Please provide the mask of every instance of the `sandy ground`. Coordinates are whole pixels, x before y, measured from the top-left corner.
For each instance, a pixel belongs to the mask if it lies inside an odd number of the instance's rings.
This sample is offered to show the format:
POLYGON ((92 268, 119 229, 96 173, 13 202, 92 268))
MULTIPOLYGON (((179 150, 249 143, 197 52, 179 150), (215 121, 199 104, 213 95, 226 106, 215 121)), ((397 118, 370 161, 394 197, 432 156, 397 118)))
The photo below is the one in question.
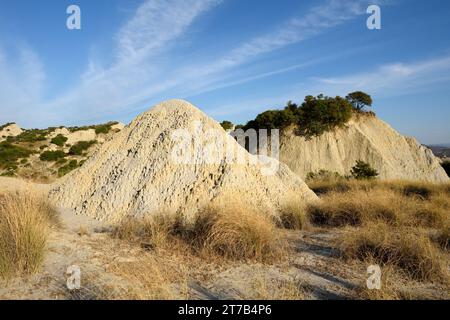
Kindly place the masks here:
MULTIPOLYGON (((346 299, 354 297, 357 289, 365 284, 367 266, 344 262, 338 258, 336 249, 332 245, 336 234, 325 231, 313 232, 285 232, 292 248, 290 256, 284 261, 271 266, 257 263, 239 263, 233 262, 214 265, 197 259, 190 262, 193 270, 187 280, 189 295, 174 296, 176 298, 207 299, 245 299, 258 298, 258 294, 266 285, 275 286, 282 282, 290 282, 301 287, 306 299, 346 299)), ((75 215, 69 211, 61 211, 61 226, 54 229, 49 240, 48 252, 44 265, 38 274, 20 279, 15 279, 7 283, 0 281, 0 299, 95 299, 108 297, 104 292, 105 288, 121 288, 129 285, 128 280, 122 278, 112 271, 112 267, 118 263, 135 263, 139 264, 147 258, 156 258, 167 264, 173 263, 173 259, 160 253, 151 252, 118 240, 112 239, 109 233, 111 227, 89 218, 75 215), (67 269, 74 265, 79 266, 82 272, 81 279, 82 290, 69 291, 66 286, 68 276, 67 269)), ((431 285, 416 285, 414 290, 430 297, 447 298, 442 290, 431 285)), ((0 189, 28 188, 29 184, 13 179, 1 178, 0 189)), ((34 185, 44 191, 48 189, 46 185, 34 185)))

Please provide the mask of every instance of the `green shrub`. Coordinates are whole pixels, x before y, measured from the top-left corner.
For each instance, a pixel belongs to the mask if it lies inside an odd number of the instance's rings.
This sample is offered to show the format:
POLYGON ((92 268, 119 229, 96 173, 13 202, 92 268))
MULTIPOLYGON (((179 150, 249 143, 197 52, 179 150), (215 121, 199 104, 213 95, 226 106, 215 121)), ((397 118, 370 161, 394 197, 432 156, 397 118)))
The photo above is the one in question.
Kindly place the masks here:
POLYGON ((17 124, 13 122, 9 122, 5 124, 0 126, 0 131, 1 131, 7 127, 11 125, 17 124))
POLYGON ((350 120, 352 115, 352 106, 348 101, 340 97, 331 98, 320 95, 316 97, 307 96, 298 111, 298 128, 297 133, 306 137, 319 136, 325 132, 329 131, 342 126, 350 120))
POLYGON ((67 129, 71 132, 81 131, 86 130, 94 129, 97 135, 98 134, 106 134, 110 132, 112 126, 113 126, 119 123, 117 122, 114 121, 103 124, 88 126, 74 127, 70 127, 67 129))
POLYGON ((234 127, 233 123, 229 121, 224 121, 220 123, 220 124, 224 130, 232 130, 234 127))
POLYGON ((349 101, 340 97, 331 98, 323 95, 316 96, 318 97, 307 96, 301 106, 288 101, 287 106, 282 110, 271 110, 261 113, 253 120, 249 122, 242 128, 246 130, 251 129, 284 129, 292 125, 296 125, 297 129, 294 133, 307 137, 318 136, 325 132, 330 131, 337 127, 342 126, 349 121, 352 115, 352 106, 349 101))
POLYGON ((444 161, 442 164, 442 166, 446 172, 449 177, 450 177, 450 161, 444 161))
POLYGON ((23 142, 32 143, 40 141, 44 141, 47 139, 46 136, 48 134, 48 130, 32 129, 31 130, 27 130, 23 132, 19 135, 15 137, 8 137, 8 141, 11 142, 23 142))
POLYGON ((69 153, 71 155, 82 155, 84 151, 88 150, 91 146, 95 144, 97 142, 94 140, 90 141, 82 141, 78 142, 70 148, 69 153))
POLYGON ((247 124, 247 128, 260 129, 282 129, 288 126, 296 121, 296 117, 292 112, 285 110, 269 110, 258 115, 255 120, 251 121, 247 124))
POLYGON ((67 155, 62 151, 44 151, 40 156, 40 160, 43 161, 49 161, 47 162, 57 161, 65 157, 67 155))
POLYGON ((77 160, 71 160, 68 164, 60 168, 59 167, 58 173, 59 177, 61 177, 67 174, 75 169, 79 167, 77 160))
POLYGON ((332 172, 327 170, 322 169, 317 172, 310 172, 307 174, 306 181, 332 181, 343 180, 346 178, 336 172, 332 172))
POLYGON ((51 140, 51 143, 56 145, 60 147, 65 146, 63 145, 67 142, 68 138, 60 134, 59 134, 51 140))
POLYGON ((0 169, 5 169, 15 167, 18 159, 28 158, 33 152, 32 150, 26 149, 12 144, 5 141, 0 143, 0 169))
POLYGON ((370 166, 371 165, 360 160, 358 160, 355 166, 351 169, 351 173, 352 177, 358 180, 371 179, 372 179, 376 178, 379 174, 375 169, 370 166))

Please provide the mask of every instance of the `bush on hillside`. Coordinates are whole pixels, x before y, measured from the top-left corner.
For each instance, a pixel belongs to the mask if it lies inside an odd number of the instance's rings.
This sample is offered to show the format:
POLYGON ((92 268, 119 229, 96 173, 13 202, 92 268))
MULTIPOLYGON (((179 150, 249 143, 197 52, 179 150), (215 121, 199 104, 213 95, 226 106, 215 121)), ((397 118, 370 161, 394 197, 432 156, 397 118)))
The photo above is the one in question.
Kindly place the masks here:
POLYGON ((58 169, 58 176, 60 177, 64 176, 74 170, 79 167, 77 160, 71 160, 69 163, 63 166, 58 169))
POLYGON ((358 160, 355 166, 351 169, 351 173, 352 177, 358 180, 371 179, 375 179, 379 174, 375 169, 370 166, 371 165, 360 160, 358 160))
POLYGON ((348 101, 340 97, 331 98, 320 95, 317 97, 309 96, 305 98, 305 100, 298 112, 298 133, 306 137, 319 136, 325 132, 330 131, 338 127, 342 126, 349 121, 352 115, 352 107, 348 101))
POLYGON ((32 151, 12 144, 5 141, 0 143, 0 169, 5 169, 12 168, 16 166, 19 159, 27 158, 34 152, 32 151))
POLYGON ((346 178, 336 172, 332 172, 327 170, 322 169, 317 172, 310 172, 307 174, 306 181, 336 181, 345 179, 346 178))
POLYGON ((248 122, 244 128, 245 130, 250 129, 284 129, 292 125, 297 125, 296 134, 308 137, 318 136, 325 132, 329 131, 344 124, 349 121, 352 115, 352 106, 347 100, 340 97, 327 97, 323 95, 316 96, 318 97, 307 96, 301 106, 289 101, 287 105, 283 110, 271 110, 261 113, 253 120, 248 122))
POLYGON ((97 142, 94 140, 90 141, 82 141, 78 142, 70 148, 69 153, 71 155, 82 155, 84 151, 88 150, 91 146, 95 144, 97 142))
POLYGON ((220 123, 220 124, 224 130, 232 130, 234 128, 234 124, 232 122, 228 121, 224 121, 220 123))
POLYGON ((56 145, 60 147, 65 146, 63 145, 67 142, 68 138, 60 134, 59 134, 51 140, 51 143, 56 145))
POLYGON ((95 130, 96 134, 105 134, 109 133, 112 127, 113 126, 119 123, 117 122, 114 121, 103 124, 89 126, 85 126, 77 127, 79 126, 74 127, 70 127, 67 129, 71 132, 81 131, 93 129, 95 130))
POLYGON ((13 122, 9 122, 3 125, 0 125, 0 131, 1 131, 7 127, 8 127, 12 125, 17 124, 13 122))
POLYGON ((9 142, 23 142, 32 143, 41 141, 45 141, 47 139, 46 137, 48 133, 48 130, 32 129, 31 130, 27 130, 23 132, 19 135, 15 137, 8 137, 7 140, 9 142))
POLYGON ((62 151, 44 151, 40 156, 40 160, 43 161, 52 162, 57 161, 65 157, 67 155, 62 151))

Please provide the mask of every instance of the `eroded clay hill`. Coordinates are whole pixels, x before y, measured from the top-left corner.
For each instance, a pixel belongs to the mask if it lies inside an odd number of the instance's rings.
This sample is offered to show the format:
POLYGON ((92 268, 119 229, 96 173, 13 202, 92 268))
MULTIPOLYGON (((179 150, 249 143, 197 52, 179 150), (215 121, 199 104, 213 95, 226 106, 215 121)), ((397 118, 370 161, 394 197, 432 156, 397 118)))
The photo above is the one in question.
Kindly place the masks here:
POLYGON ((266 169, 278 163, 273 160, 264 164, 260 162, 243 148, 214 121, 201 111, 187 102, 180 100, 171 100, 158 105, 138 117, 111 140, 106 142, 80 169, 68 175, 56 185, 50 193, 51 197, 60 206, 73 209, 77 214, 84 214, 100 220, 109 221, 116 221, 127 215, 134 216, 150 215, 157 212, 179 211, 188 215, 221 195, 234 194, 270 213, 274 213, 283 203, 288 195, 294 192, 298 198, 307 201, 315 200, 316 196, 297 175, 282 163, 273 175, 267 175, 266 169), (222 144, 232 148, 235 159, 231 161, 223 154, 217 151, 222 144), (246 161, 237 161, 238 158, 246 161))
POLYGON ((317 172, 321 170, 326 170, 344 175, 349 175, 351 168, 355 165, 357 160, 362 160, 368 163, 378 171, 381 179, 395 179, 414 180, 434 182, 447 182, 449 179, 432 151, 423 146, 413 138, 403 136, 377 117, 369 115, 360 115, 355 117, 343 127, 308 140, 301 136, 295 135, 292 130, 286 130, 281 139, 280 161, 286 164, 303 179, 311 172, 317 172))

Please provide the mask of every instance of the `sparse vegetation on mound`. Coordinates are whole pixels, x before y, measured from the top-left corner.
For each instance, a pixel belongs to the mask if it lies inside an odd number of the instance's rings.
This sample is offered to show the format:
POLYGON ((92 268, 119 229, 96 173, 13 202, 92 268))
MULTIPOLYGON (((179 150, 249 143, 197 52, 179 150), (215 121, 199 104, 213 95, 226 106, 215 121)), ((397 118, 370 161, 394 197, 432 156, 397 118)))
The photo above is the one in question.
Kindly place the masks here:
POLYGON ((52 162, 53 162, 57 161, 66 157, 66 153, 63 151, 58 150, 56 151, 44 151, 39 157, 41 161, 52 162))
POLYGON ((71 155, 79 155, 77 156, 83 155, 84 152, 88 150, 91 146, 97 143, 98 142, 94 140, 92 141, 82 141, 78 142, 70 148, 69 153, 71 155))
POLYGON ((228 121, 222 121, 220 124, 224 130, 232 130, 234 128, 234 124, 232 122, 228 121))
POLYGON ((29 157, 33 152, 33 151, 25 148, 14 145, 5 141, 0 143, 0 169, 13 169, 17 168, 17 161, 20 159, 24 159, 29 157))
POLYGON ((0 131, 1 131, 6 128, 17 123, 13 122, 8 122, 8 123, 1 125, 0 126, 0 131))
POLYGON ((79 167, 81 165, 76 161, 78 160, 71 160, 69 163, 63 166, 58 169, 58 176, 61 177, 69 173, 79 167))
POLYGON ((57 136, 52 139, 51 140, 50 142, 60 147, 63 147, 66 142, 67 142, 68 138, 60 134, 57 135, 57 136))
POLYGON ((0 194, 0 277, 6 279, 16 276, 30 274, 36 272, 42 264, 45 255, 46 245, 50 225, 56 223, 57 219, 55 211, 51 206, 46 199, 34 191, 28 190, 27 192, 17 193, 9 192, 0 194))
POLYGON ((114 125, 118 124, 118 122, 114 121, 112 121, 107 123, 98 125, 85 126, 77 127, 79 126, 74 127, 70 127, 67 129, 71 132, 82 131, 93 129, 95 130, 96 134, 105 134, 109 133, 114 125))
POLYGON ((30 130, 26 130, 19 135, 14 137, 12 136, 8 137, 7 140, 8 142, 12 142, 16 143, 20 142, 33 143, 41 141, 45 141, 47 139, 47 135, 51 132, 47 129, 47 130, 36 129, 32 129, 30 130))
POLYGON ((331 131, 338 127, 341 127, 351 119, 353 112, 361 114, 365 113, 362 108, 372 105, 372 100, 370 96, 362 92, 355 92, 348 95, 346 99, 339 97, 328 97, 321 94, 316 97, 308 95, 300 106, 289 101, 286 107, 282 110, 268 110, 258 115, 255 119, 250 121, 244 126, 236 126, 245 129, 278 129, 282 130, 293 125, 296 127, 295 133, 308 138, 321 135, 325 132, 331 131))

